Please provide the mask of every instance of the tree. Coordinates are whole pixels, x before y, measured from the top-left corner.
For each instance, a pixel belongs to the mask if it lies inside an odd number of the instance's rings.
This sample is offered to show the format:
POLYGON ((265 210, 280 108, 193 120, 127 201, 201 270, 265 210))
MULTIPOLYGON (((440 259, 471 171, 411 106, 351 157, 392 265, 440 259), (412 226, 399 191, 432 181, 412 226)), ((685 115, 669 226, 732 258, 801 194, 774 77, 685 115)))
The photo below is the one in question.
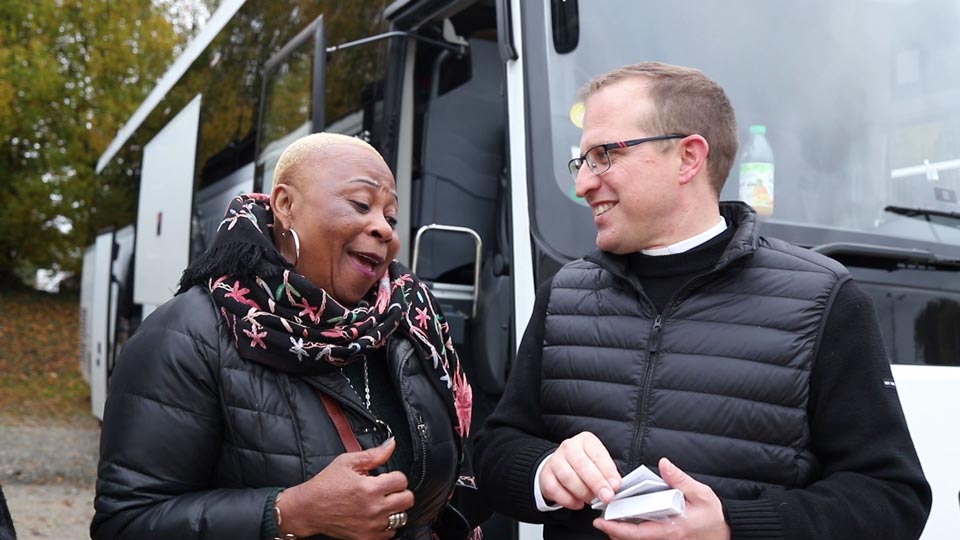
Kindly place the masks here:
POLYGON ((130 186, 112 185, 95 176, 96 160, 153 86, 184 41, 166 16, 165 7, 148 0, 33 0, 29 2, 0 2, 0 181, 0 283, 10 283, 12 276, 28 277, 39 267, 78 271, 84 246, 89 244, 100 227, 118 222, 115 213, 130 213, 130 186))

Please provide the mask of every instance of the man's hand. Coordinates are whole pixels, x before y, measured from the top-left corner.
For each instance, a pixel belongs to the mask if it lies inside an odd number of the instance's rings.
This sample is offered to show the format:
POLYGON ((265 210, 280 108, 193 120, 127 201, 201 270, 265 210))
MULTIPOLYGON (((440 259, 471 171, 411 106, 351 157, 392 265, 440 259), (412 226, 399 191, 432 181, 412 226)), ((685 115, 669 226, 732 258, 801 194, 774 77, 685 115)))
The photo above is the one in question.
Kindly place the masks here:
POLYGON ((724 519, 720 500, 711 488, 695 480, 674 465, 667 458, 660 458, 659 467, 661 476, 668 485, 681 491, 685 498, 685 511, 683 515, 668 518, 664 521, 646 521, 639 524, 604 520, 599 518, 594 521, 594 526, 614 540, 650 540, 666 538, 681 540, 730 540, 730 530, 724 519))
POLYGON ((606 502, 612 500, 615 490, 619 488, 621 477, 609 453, 600 440, 591 432, 583 432, 562 442, 556 452, 549 457, 540 473, 539 482, 541 492, 545 499, 569 509, 578 510, 597 497, 606 502))

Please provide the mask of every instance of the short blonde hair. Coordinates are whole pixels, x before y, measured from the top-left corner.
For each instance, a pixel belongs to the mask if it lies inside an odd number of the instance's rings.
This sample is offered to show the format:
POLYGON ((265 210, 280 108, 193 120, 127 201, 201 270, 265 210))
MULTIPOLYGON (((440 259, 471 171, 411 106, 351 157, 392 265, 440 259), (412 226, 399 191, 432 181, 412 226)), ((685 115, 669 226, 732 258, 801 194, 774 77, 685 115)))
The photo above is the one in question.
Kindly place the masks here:
POLYGON ((735 161, 739 145, 734 109, 723 89, 700 70, 657 62, 643 62, 622 67, 596 77, 580 90, 579 97, 584 102, 591 96, 603 88, 626 81, 636 80, 648 84, 648 93, 654 104, 654 118, 647 119, 643 128, 655 135, 677 133, 702 135, 710 146, 707 167, 711 182, 718 197, 735 161))
POLYGON ((379 153, 372 145, 361 139, 337 133, 322 132, 305 136, 295 141, 283 151, 276 165, 273 178, 275 184, 286 183, 292 180, 286 177, 296 170, 298 164, 304 161, 307 157, 319 154, 325 154, 333 147, 346 144, 366 149, 381 157, 379 153))

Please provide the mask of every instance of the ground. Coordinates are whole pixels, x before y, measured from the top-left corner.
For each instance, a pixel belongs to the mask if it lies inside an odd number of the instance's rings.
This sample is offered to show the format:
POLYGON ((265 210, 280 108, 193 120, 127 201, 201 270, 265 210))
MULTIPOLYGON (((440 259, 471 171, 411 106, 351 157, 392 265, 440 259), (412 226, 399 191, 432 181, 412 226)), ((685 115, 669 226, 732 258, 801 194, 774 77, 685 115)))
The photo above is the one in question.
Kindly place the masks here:
POLYGON ((81 486, 65 484, 4 484, 3 488, 14 523, 19 540, 51 540, 55 539, 80 540, 89 538, 89 527, 93 514, 94 489, 92 485, 81 486))
POLYGON ((19 540, 54 539, 89 539, 89 524, 93 514, 93 498, 100 425, 90 413, 89 390, 79 371, 79 308, 77 294, 51 295, 45 293, 0 291, 0 442, 0 484, 7 499, 19 540))

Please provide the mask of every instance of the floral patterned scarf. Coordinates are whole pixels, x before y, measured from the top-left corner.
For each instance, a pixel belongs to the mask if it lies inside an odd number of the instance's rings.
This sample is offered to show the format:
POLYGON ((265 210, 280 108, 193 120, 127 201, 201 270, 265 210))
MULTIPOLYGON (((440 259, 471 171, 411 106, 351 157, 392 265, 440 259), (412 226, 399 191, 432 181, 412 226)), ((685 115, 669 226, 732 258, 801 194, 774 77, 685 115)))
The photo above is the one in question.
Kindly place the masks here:
POLYGON ((324 290, 313 285, 282 257, 272 241, 273 216, 267 194, 247 194, 233 199, 209 250, 186 270, 180 284, 180 293, 199 283, 207 286, 232 334, 241 357, 285 372, 303 375, 319 375, 361 359, 365 353, 382 347, 396 331, 410 338, 423 358, 430 359, 439 384, 449 391, 446 397, 457 433, 464 437, 469 434, 472 402, 472 391, 462 371, 450 337, 449 328, 427 286, 398 262, 392 262, 382 279, 356 307, 348 308, 340 304, 324 290))

